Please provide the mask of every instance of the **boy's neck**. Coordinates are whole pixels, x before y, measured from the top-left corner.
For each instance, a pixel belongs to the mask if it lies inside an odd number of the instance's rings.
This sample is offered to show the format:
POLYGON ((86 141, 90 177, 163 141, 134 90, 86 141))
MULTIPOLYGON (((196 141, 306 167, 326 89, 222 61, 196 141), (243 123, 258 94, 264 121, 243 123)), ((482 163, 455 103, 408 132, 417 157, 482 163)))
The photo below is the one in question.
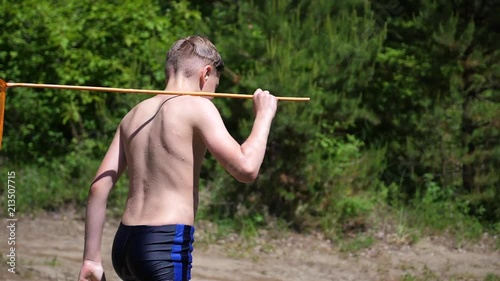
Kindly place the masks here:
POLYGON ((172 78, 171 80, 170 78, 165 89, 167 91, 186 91, 193 92, 200 91, 199 83, 197 83, 196 79, 184 78, 175 78, 177 79, 172 78))

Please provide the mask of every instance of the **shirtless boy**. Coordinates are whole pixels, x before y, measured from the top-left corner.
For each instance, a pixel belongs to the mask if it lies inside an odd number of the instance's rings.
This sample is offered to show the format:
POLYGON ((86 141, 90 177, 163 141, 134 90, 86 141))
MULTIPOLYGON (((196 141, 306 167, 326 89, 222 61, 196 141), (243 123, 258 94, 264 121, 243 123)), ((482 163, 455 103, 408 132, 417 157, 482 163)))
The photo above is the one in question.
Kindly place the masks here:
MULTIPOLYGON (((277 99, 267 91, 257 89, 253 96, 255 118, 252 130, 245 142, 241 145, 229 134, 217 109, 208 97, 157 95, 138 104, 124 117, 90 187, 86 217, 84 255, 79 280, 105 280, 101 259, 101 243, 107 199, 109 193, 127 166, 130 180, 128 196, 124 213, 113 244, 112 257, 114 269, 123 280, 151 281, 156 280, 190 280, 191 258, 195 217, 198 205, 198 188, 200 169, 207 149, 227 171, 239 181, 247 183, 256 180, 264 156, 269 132, 277 107, 277 99)), ((168 52, 165 71, 168 91, 194 91, 215 92, 224 64, 214 45, 206 38, 199 36, 191 36, 177 41, 168 52)))

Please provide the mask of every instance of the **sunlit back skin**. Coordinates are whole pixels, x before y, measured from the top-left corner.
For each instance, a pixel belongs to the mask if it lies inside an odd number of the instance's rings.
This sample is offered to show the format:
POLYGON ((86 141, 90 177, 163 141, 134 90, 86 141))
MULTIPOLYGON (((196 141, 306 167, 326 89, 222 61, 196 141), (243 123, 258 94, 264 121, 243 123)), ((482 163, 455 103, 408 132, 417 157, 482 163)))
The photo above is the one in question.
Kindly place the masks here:
MULTIPOLYGON (((87 210, 84 262, 80 274, 80 280, 100 280, 102 275, 101 252, 101 240, 104 223, 107 197, 120 176, 126 168, 130 179, 128 196, 121 222, 126 225, 144 225, 155 226, 171 224, 194 225, 198 201, 198 187, 200 170, 207 149, 229 173, 241 182, 251 182, 256 179, 264 157, 270 128, 277 106, 277 99, 267 91, 256 89, 253 99, 255 119, 251 134, 241 146, 228 132, 219 113, 210 98, 189 96, 158 95, 139 103, 123 118, 90 188, 87 210), (84 278, 94 275, 95 279, 84 278)), ((207 63, 201 59, 195 58, 191 60, 184 60, 175 73, 170 70, 166 91, 196 91, 215 92, 219 82, 220 74, 213 65, 207 63)))
POLYGON ((120 130, 121 138, 123 142, 125 157, 129 161, 128 168, 130 180, 130 189, 122 222, 127 225, 149 225, 182 224, 193 225, 198 201, 198 178, 206 147, 200 135, 193 132, 193 125, 196 121, 191 112, 196 112, 196 104, 204 102, 198 100, 204 98, 159 96, 141 103, 124 118, 120 130))

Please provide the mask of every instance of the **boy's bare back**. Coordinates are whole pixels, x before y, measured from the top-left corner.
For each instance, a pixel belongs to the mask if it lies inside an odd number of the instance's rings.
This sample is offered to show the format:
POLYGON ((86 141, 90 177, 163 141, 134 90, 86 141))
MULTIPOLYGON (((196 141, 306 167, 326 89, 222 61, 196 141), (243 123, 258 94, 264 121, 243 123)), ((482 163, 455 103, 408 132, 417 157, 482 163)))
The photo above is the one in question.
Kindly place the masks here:
POLYGON ((177 223, 193 225, 198 202, 198 181, 201 165, 206 151, 206 147, 199 135, 193 132, 193 126, 195 121, 196 107, 206 104, 197 100, 205 98, 186 96, 157 96, 142 102, 126 115, 120 125, 120 132, 130 179, 129 193, 123 218, 123 223, 129 225, 161 225, 177 223))
MULTIPOLYGON (((257 131, 255 143, 245 150, 231 137, 222 120, 218 111, 210 100, 202 97, 186 96, 164 96, 160 95, 144 101, 131 110, 123 119, 119 127, 120 137, 123 147, 124 158, 126 159, 130 181, 129 193, 122 221, 125 225, 154 225, 177 224, 193 225, 198 205, 198 188, 200 169, 208 147, 213 156, 236 178, 243 182, 252 180, 256 177, 255 162, 251 159, 256 158, 260 166, 262 158, 256 157, 251 157, 256 146, 265 144, 256 142, 260 137, 257 131)), ((256 102, 257 116, 267 129, 274 115, 275 106, 268 106, 269 102, 276 104, 276 98, 258 89, 256 102)), ((269 130, 265 130, 265 140, 269 130)))

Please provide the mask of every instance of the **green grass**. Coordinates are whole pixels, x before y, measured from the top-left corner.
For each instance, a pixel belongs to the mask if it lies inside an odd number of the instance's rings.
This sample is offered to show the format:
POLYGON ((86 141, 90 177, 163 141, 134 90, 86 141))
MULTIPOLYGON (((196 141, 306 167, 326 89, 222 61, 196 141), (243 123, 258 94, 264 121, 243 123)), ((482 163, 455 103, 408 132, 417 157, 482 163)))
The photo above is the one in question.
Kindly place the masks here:
POLYGON ((495 274, 491 273, 490 273, 482 280, 485 281, 500 281, 500 275, 495 274))
POLYGON ((468 281, 500 281, 500 275, 489 273, 484 278, 471 276, 452 276, 444 278, 439 278, 436 274, 432 272, 427 270, 422 275, 406 274, 402 277, 401 277, 400 281, 456 281, 463 281, 467 280, 468 281))
POLYGON ((343 239, 340 243, 339 245, 340 251, 345 252, 355 252, 371 247, 376 241, 376 240, 373 236, 364 234, 358 234, 355 238, 351 239, 343 239))
MULTIPOLYGON (((15 172, 14 184, 15 188, 15 195, 16 215, 29 214, 35 213, 39 211, 55 211, 63 209, 69 206, 76 208, 84 208, 86 205, 89 187, 100 163, 100 160, 95 160, 84 157, 78 157, 74 158, 69 156, 62 159, 54 159, 49 165, 40 165, 36 164, 4 166, 0 166, 0 174, 5 175, 11 171, 15 172)), ((126 195, 127 190, 126 185, 126 180, 122 178, 110 195, 108 207, 112 210, 117 209, 122 210, 126 195)), ((7 200, 1 200, 0 205, 5 212, 7 200)))
POLYGON ((57 256, 54 256, 54 257, 45 261, 45 264, 52 267, 56 267, 60 265, 60 261, 59 261, 57 256))
MULTIPOLYGON (((478 218, 470 214, 470 203, 455 196, 453 188, 449 187, 442 187, 437 184, 430 175, 425 175, 425 185, 419 193, 407 203, 402 199, 396 198, 391 198, 391 204, 394 208, 390 213, 397 212, 397 224, 396 229, 397 235, 401 237, 408 236, 409 240, 416 242, 420 236, 435 235, 446 235, 454 239, 455 246, 460 248, 464 244, 470 241, 478 240, 488 227, 481 222, 478 218)), ((396 195, 401 194, 400 187, 394 184, 389 187, 391 192, 396 195)))

